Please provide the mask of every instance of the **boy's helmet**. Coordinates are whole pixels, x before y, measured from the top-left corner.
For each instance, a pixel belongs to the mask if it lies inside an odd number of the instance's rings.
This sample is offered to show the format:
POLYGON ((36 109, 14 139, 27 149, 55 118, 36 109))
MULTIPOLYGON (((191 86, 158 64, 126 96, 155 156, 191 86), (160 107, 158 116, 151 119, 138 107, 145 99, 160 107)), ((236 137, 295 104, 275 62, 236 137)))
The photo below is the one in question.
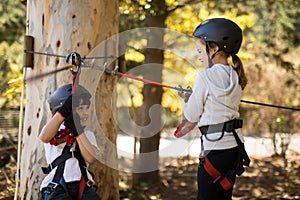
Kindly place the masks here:
MULTIPOLYGON (((55 111, 62 106, 65 101, 72 93, 72 84, 67 84, 57 89, 50 97, 49 102, 50 108, 52 112, 55 111)), ((80 85, 78 85, 78 90, 77 94, 80 96, 84 96, 88 98, 89 100, 91 97, 91 95, 87 89, 80 85)))
POLYGON ((212 18, 214 19, 210 19, 206 20, 199 25, 198 26, 195 30, 193 34, 193 36, 200 38, 206 42, 214 42, 218 45, 220 49, 229 54, 234 54, 238 53, 239 50, 242 42, 242 31, 238 25, 232 21, 228 19, 222 18, 212 18))

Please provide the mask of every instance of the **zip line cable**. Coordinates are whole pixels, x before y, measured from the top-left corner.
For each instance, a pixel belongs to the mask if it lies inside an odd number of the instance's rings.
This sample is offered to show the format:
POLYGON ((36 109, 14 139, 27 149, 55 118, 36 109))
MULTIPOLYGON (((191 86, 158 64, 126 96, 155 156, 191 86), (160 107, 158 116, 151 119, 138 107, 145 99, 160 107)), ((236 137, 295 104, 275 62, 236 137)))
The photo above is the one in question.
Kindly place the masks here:
POLYGON ((40 52, 32 51, 24 50, 24 53, 35 54, 39 55, 43 55, 57 57, 65 58, 67 56, 61 55, 48 53, 40 52))
MULTIPOLYGON (((24 53, 35 54, 40 55, 51 56, 55 57, 66 58, 66 56, 64 55, 55 54, 42 52, 38 52, 34 51, 24 50, 24 53)), ((112 56, 104 56, 88 57, 82 59, 104 59, 111 58, 115 58, 115 57, 111 55, 112 56)))
POLYGON ((257 105, 271 107, 283 109, 298 111, 300 111, 300 108, 291 107, 276 105, 272 104, 268 104, 264 103, 256 102, 245 100, 241 100, 242 103, 252 104, 257 105))
MULTIPOLYGON (((158 86, 176 90, 182 92, 190 92, 192 91, 190 87, 186 88, 188 89, 183 89, 181 86, 177 87, 172 86, 160 83, 142 78, 135 76, 119 72, 118 71, 118 66, 113 70, 109 70, 105 67, 107 67, 107 63, 106 61, 103 67, 97 66, 91 63, 86 63, 82 60, 81 62, 84 66, 88 68, 100 70, 112 75, 116 75, 139 81, 150 84, 158 86)), ((283 106, 277 105, 258 102, 256 102, 245 100, 241 100, 241 103, 251 104, 261 106, 271 107, 276 108, 290 110, 296 111, 300 111, 300 108, 283 106)), ((56 70, 43 74, 32 77, 26 79, 26 81, 29 81, 44 77, 50 75, 54 73, 65 70, 69 68, 69 66, 56 70)), ((24 50, 24 53, 29 53, 41 55, 52 56, 65 58, 66 56, 62 55, 47 53, 31 51, 24 50)), ((83 58, 86 59, 99 59, 112 58, 116 58, 113 56, 102 56, 98 57, 93 57, 83 58)))
POLYGON ((25 80, 25 82, 27 81, 31 81, 42 78, 46 76, 48 76, 52 74, 56 74, 55 73, 69 69, 69 66, 66 66, 60 69, 55 70, 48 72, 38 75, 30 77, 25 80))

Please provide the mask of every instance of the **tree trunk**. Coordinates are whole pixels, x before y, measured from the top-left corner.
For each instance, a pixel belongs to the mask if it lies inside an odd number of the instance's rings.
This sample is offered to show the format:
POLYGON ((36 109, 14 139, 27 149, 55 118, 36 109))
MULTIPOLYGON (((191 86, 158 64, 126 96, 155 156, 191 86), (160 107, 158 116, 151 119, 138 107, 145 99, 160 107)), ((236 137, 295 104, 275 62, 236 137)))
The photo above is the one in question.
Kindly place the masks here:
MULTIPOLYGON (((153 132, 153 131, 150 127, 162 127, 161 110, 155 110, 155 112, 151 112, 154 105, 161 105, 162 95, 163 91, 161 87, 148 84, 145 84, 142 92, 143 96, 143 103, 141 115, 141 126, 145 127, 150 126, 148 128, 144 128, 141 130, 140 141, 140 153, 139 157, 138 162, 139 173, 133 174, 133 187, 137 187, 138 184, 142 182, 146 182, 150 184, 155 184, 160 181, 159 172, 159 151, 160 131, 153 132), (151 156, 143 156, 146 155, 150 155, 151 152, 151 156), (150 119, 150 112, 152 117, 150 119), (151 126, 148 125, 151 123, 151 126)), ((149 47, 152 45, 158 47, 158 48, 147 48, 144 53, 145 57, 145 62, 147 70, 145 74, 143 74, 145 79, 146 79, 162 83, 162 72, 164 60, 164 53, 163 49, 164 39, 164 32, 160 29, 152 29, 147 36, 147 42, 149 47), (153 45, 154 44, 159 44, 157 45, 153 45)), ((165 24, 165 15, 161 15, 153 17, 148 17, 146 20, 147 27, 157 27, 164 28, 165 24)))
MULTIPOLYGON (((88 57, 90 52, 101 42, 105 40, 112 35, 118 33, 118 1, 112 0, 107 0, 99 1, 95 0, 83 1, 76 0, 68 1, 53 1, 47 0, 41 1, 27 0, 27 25, 26 30, 27 34, 34 37, 34 51, 52 54, 65 55, 74 51, 80 53, 81 57, 88 57)), ((22 139, 21 144, 21 160, 19 172, 20 176, 18 196, 14 199, 39 199, 39 188, 44 175, 42 174, 41 167, 46 165, 44 157, 43 144, 38 139, 38 135, 43 127, 51 117, 48 101, 49 97, 56 89, 64 84, 71 83, 71 75, 69 71, 65 71, 34 80, 27 81, 26 86, 26 105, 22 139)), ((119 199, 118 190, 118 172, 105 165, 98 167, 94 167, 95 178, 99 187, 99 193, 102 199, 119 199)), ((116 160, 116 152, 114 149, 116 142, 116 127, 112 115, 114 109, 109 106, 97 106, 97 112, 98 120, 104 135, 110 140, 114 147, 111 147, 109 152, 104 151, 104 159, 116 160)), ((27 69, 25 73, 27 78, 35 76, 65 67, 65 59, 59 57, 38 55, 34 55, 34 65, 33 69, 27 69)), ((115 80, 112 76, 107 76, 103 75, 99 81, 94 83, 92 78, 84 85, 94 85, 97 89, 95 100, 97 105, 108 105, 114 98, 112 87, 114 86, 115 80)), ((112 55, 116 55, 117 51, 117 42, 113 42, 110 47, 101 51, 102 55, 95 54, 97 56, 112 55)), ((106 148, 98 144, 101 152, 106 148)), ((80 76, 84 80, 84 69, 80 76)), ((98 141, 98 135, 96 135, 98 141)))

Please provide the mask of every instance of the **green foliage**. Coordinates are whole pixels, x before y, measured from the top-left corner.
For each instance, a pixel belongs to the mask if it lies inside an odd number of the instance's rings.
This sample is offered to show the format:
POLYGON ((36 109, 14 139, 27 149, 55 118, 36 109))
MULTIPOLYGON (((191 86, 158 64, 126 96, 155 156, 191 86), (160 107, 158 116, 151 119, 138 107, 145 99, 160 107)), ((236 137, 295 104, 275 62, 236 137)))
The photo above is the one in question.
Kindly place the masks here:
POLYGON ((292 0, 278 0, 274 1, 268 0, 264 0, 259 3, 259 9, 257 9, 257 1, 247 1, 247 7, 248 12, 254 12, 256 16, 256 21, 254 29, 249 30, 249 34, 256 38, 256 42, 263 51, 265 51, 265 54, 269 56, 278 55, 285 53, 292 50, 293 48, 298 46, 300 41, 299 42, 300 35, 299 31, 300 25, 299 17, 300 9, 299 11, 300 2, 292 0))
POLYGON ((22 79, 22 67, 23 45, 23 36, 25 32, 25 26, 26 16, 25 9, 22 5, 20 1, 16 1, 2 0, 0 6, 0 85, 1 91, 0 104, 0 108, 15 108, 19 107, 20 102, 20 98, 22 79))
POLYGON ((21 42, 20 40, 20 36, 24 34, 25 32, 26 12, 25 7, 23 7, 20 1, 2 0, 1 0, 0 9, 0 42, 6 41, 8 44, 12 44, 16 41, 21 42))
POLYGON ((2 42, 0 45, 0 55, 4 55, 0 57, 0 80, 1 78, 0 85, 1 89, 0 108, 18 108, 20 104, 20 98, 22 83, 22 58, 23 46, 19 43, 15 41, 11 46, 6 42, 2 42))

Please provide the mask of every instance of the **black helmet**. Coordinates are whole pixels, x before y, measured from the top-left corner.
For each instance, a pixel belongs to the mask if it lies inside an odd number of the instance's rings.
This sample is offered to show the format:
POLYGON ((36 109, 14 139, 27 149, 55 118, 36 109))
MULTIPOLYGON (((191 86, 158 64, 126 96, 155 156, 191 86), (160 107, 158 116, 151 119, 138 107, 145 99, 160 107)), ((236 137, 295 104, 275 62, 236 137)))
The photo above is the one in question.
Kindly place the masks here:
MULTIPOLYGON (((53 112, 55 111, 62 106, 64 102, 72 93, 72 84, 67 84, 57 89, 50 97, 49 102, 51 111, 53 112)), ((84 86, 79 85, 78 88, 78 95, 87 97, 89 100, 91 97, 91 95, 88 90, 83 87, 84 86)))
POLYGON ((206 42, 216 42, 220 49, 227 53, 231 54, 235 54, 238 53, 240 47, 242 42, 242 31, 238 25, 232 21, 228 19, 222 18, 212 18, 214 19, 209 19, 201 23, 195 30, 193 34, 193 36, 203 39, 206 42))

